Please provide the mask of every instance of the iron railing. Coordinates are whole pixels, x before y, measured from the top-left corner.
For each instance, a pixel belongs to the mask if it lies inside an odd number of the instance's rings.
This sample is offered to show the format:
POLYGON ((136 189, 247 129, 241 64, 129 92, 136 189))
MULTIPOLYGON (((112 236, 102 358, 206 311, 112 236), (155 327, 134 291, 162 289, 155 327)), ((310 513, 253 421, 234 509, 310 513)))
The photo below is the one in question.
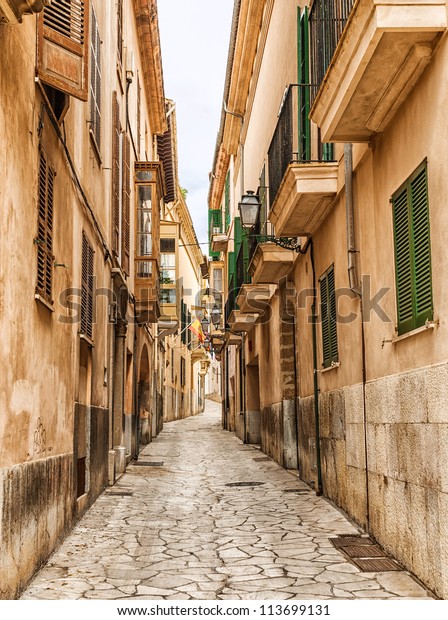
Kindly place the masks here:
POLYGON ((309 16, 310 42, 311 82, 311 106, 315 98, 328 68, 354 5, 355 0, 314 0, 309 16))
POLYGON ((269 182, 269 193, 271 206, 273 204, 289 165, 293 163, 306 163, 333 160, 333 150, 332 145, 323 145, 319 139, 313 143, 311 137, 311 126, 309 118, 311 90, 311 84, 292 84, 286 89, 280 109, 277 123, 268 152, 269 182))

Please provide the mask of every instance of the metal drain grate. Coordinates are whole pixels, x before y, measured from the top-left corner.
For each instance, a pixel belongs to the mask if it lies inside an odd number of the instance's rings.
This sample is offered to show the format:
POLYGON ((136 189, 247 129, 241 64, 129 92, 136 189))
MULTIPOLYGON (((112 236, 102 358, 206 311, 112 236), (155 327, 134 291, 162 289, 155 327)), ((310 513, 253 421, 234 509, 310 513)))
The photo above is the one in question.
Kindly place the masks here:
POLYGON ((164 463, 165 462, 159 462, 141 461, 136 461, 132 464, 135 466, 150 467, 162 467, 164 463))
POLYGON ((107 496, 111 496, 124 497, 132 496, 135 495, 131 492, 110 492, 110 491, 106 493, 107 496))
POLYGON ((404 569, 394 560, 388 557, 386 553, 369 537, 346 535, 342 535, 336 538, 330 538, 330 541, 336 549, 340 551, 354 564, 363 572, 378 572, 399 571, 404 569))
POLYGON ((266 462, 271 460, 270 457, 257 457, 253 459, 256 462, 266 462))
POLYGON ((225 486, 230 487, 255 487, 260 486, 266 484, 263 482, 235 482, 231 483, 227 483, 225 486))
POLYGON ((283 492, 286 493, 304 494, 308 494, 310 492, 306 489, 284 489, 283 492))

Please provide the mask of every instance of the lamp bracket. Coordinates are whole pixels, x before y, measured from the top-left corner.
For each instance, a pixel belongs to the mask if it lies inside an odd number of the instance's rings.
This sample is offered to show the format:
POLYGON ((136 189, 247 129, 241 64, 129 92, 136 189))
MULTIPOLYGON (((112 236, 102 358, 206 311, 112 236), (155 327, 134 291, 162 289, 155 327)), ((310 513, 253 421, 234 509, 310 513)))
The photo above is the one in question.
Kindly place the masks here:
POLYGON ((294 251, 298 253, 301 251, 301 245, 299 237, 277 237, 270 235, 256 235, 257 242, 260 243, 272 242, 281 247, 287 249, 294 251))

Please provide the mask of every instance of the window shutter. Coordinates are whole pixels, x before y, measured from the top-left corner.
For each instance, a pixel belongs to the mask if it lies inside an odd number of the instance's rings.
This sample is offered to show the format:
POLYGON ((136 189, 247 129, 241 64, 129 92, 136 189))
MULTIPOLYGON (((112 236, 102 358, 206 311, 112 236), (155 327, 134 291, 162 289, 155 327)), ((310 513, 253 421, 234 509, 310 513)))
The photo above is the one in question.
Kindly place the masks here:
POLYGON ((130 203, 131 185, 130 162, 131 153, 129 137, 125 133, 123 144, 123 179, 122 183, 123 193, 122 206, 123 204, 122 223, 122 266, 127 275, 129 275, 130 255, 130 203))
POLYGON ((331 355, 330 330, 328 300, 328 293, 327 278, 323 277, 320 282, 321 308, 322 331, 323 353, 323 364, 325 368, 331 364, 331 355))
POLYGON ((82 285, 81 308, 81 332, 90 339, 93 340, 93 296, 94 252, 84 232, 83 231, 82 242, 82 285))
POLYGON ((101 148, 101 42, 99 34, 97 19, 94 11, 92 9, 91 40, 91 46, 90 44, 91 56, 90 93, 90 126, 99 151, 101 148))
POLYGON ((414 266, 415 306, 415 328, 422 326, 427 319, 433 320, 433 306, 431 272, 431 259, 429 213, 427 182, 427 172, 426 167, 420 170, 410 184, 410 199, 412 226, 413 232, 414 266))
POLYGON ((332 267, 329 271, 327 276, 328 282, 328 291, 329 313, 330 336, 331 356, 331 361, 334 362, 338 361, 338 353, 337 330, 337 313, 336 300, 335 281, 334 268, 332 267))
POLYGON ((43 297, 48 303, 53 303, 52 298, 52 281, 54 257, 52 253, 53 211, 54 179, 55 174, 53 169, 49 165, 45 154, 41 150, 39 162, 38 185, 38 233, 36 241, 37 247, 37 274, 36 293, 43 297))
POLYGON ((39 78, 48 85, 76 98, 87 101, 88 93, 88 52, 89 30, 89 0, 52 0, 51 5, 45 7, 38 19, 38 43, 37 70, 39 78))
POLYGON ((413 293, 411 265, 411 241, 409 221, 408 204, 408 192, 406 186, 400 193, 393 198, 396 271, 397 302, 398 324, 398 334, 400 335, 413 329, 413 293))
POLYGON ((332 362, 338 362, 337 321, 337 313, 335 287, 334 267, 332 267, 320 278, 321 314, 322 326, 323 366, 326 368, 330 366, 332 362))
POLYGON ((112 102, 113 129, 112 150, 112 250, 117 257, 119 253, 120 235, 120 139, 121 135, 120 110, 119 104, 116 91, 114 92, 112 102))

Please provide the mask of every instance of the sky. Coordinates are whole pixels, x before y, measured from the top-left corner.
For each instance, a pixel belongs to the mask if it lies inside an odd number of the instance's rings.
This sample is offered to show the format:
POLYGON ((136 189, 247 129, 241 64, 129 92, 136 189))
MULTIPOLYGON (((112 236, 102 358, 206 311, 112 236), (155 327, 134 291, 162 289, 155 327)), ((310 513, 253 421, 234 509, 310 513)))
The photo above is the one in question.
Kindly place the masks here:
MULTIPOLYGON (((187 202, 199 241, 207 242, 208 211, 207 198, 209 186, 209 172, 211 172, 222 107, 225 76, 233 7, 233 0, 158 0, 158 10, 165 92, 166 97, 175 101, 177 118, 179 182, 182 187, 188 190, 187 202)), ((207 245, 201 245, 202 251, 207 254, 207 245)))

